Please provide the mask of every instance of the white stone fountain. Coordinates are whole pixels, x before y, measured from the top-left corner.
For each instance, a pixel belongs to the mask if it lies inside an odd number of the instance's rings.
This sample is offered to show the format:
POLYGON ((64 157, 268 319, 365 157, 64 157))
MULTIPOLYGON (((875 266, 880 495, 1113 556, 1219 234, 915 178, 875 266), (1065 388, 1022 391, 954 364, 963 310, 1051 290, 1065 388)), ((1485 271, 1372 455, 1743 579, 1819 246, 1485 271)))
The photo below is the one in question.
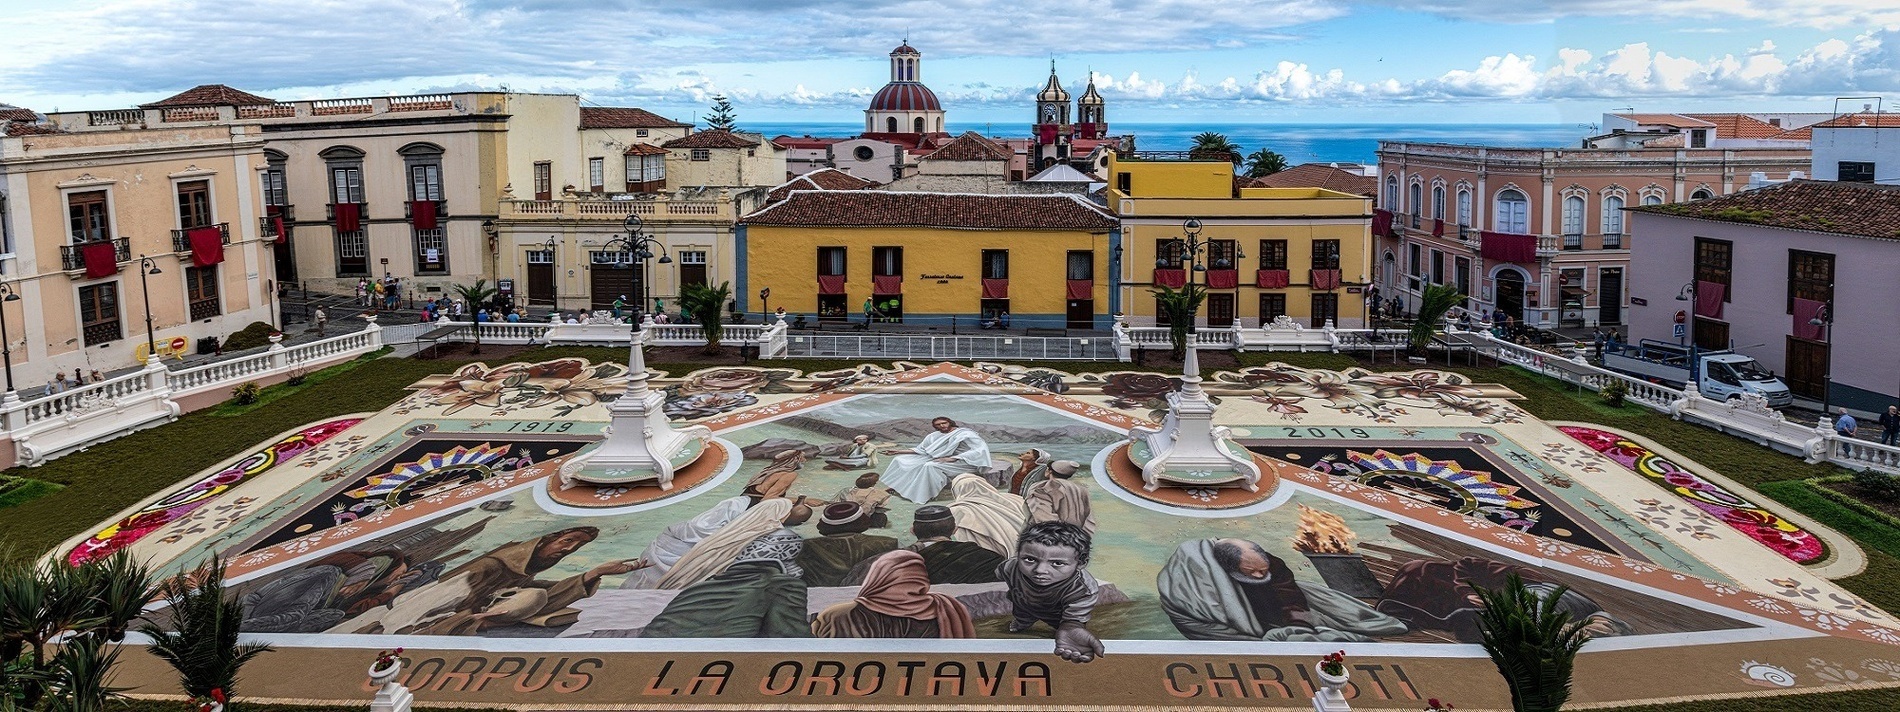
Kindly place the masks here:
POLYGON ((1141 467, 1144 491, 1153 491, 1164 485, 1191 487, 1229 486, 1237 484, 1251 492, 1258 492, 1261 473, 1250 452, 1233 440, 1229 428, 1211 423, 1216 409, 1203 389, 1197 353, 1190 331, 1183 367, 1183 388, 1168 395, 1168 412, 1159 428, 1138 425, 1130 429, 1128 454, 1132 462, 1141 467))
POLYGON ((629 360, 627 392, 609 405, 610 419, 605 438, 597 448, 563 464, 559 473, 563 489, 582 483, 597 485, 624 485, 653 481, 663 490, 672 490, 675 473, 692 463, 711 446, 712 431, 701 425, 674 428, 663 410, 664 394, 649 387, 649 375, 644 362, 643 347, 646 331, 644 322, 641 329, 633 334, 629 360))

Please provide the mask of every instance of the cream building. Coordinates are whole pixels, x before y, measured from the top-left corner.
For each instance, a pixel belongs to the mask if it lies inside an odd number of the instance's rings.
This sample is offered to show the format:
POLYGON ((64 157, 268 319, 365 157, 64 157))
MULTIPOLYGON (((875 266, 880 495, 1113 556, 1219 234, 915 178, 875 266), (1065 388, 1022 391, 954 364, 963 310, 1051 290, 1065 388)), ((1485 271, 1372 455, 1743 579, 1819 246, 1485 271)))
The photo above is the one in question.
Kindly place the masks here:
POLYGON ((266 166, 263 134, 254 126, 201 125, 182 128, 127 126, 110 132, 59 133, 42 126, 15 127, 0 143, 0 281, 20 299, 3 303, 13 388, 43 387, 55 372, 110 372, 136 366, 148 350, 147 315, 159 353, 190 352, 203 337, 222 338, 254 322, 273 322, 274 241, 263 234, 264 201, 256 175, 266 166))

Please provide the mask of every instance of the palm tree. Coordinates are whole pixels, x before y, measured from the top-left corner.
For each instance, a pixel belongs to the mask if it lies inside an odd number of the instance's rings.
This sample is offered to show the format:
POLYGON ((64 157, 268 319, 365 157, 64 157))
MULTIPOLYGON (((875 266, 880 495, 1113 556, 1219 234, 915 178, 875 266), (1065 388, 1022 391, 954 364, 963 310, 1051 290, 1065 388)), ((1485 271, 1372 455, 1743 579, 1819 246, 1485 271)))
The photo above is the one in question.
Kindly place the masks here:
POLYGON ((1410 331, 1410 349, 1414 355, 1423 355, 1437 329, 1438 322, 1465 298, 1455 287, 1448 285, 1427 285, 1421 294, 1414 322, 1410 331))
POLYGON ((1269 149, 1262 148, 1249 155, 1246 160, 1246 175, 1255 178, 1266 176, 1286 170, 1288 167, 1286 158, 1280 154, 1269 149))
POLYGON ((48 709, 54 712, 104 712, 110 703, 123 698, 122 692, 128 688, 110 686, 112 669, 116 664, 120 650, 97 635, 81 635, 67 641, 56 656, 50 678, 52 687, 56 690, 48 709))
POLYGON ((1185 359, 1189 329, 1193 324, 1199 309, 1207 295, 1207 288, 1190 282, 1178 291, 1162 284, 1151 291, 1156 300, 1158 310, 1167 316, 1170 329, 1171 354, 1176 361, 1185 359))
POLYGON ((468 306, 472 318, 478 322, 474 331, 475 335, 472 354, 479 354, 480 346, 480 335, 479 320, 473 316, 481 309, 481 305, 486 303, 495 296, 496 291, 486 285, 486 279, 478 279, 474 284, 453 284, 454 291, 468 306))
POLYGON ((38 565, 21 562, 9 563, 0 569, 0 663, 15 662, 22 658, 29 674, 22 682, 20 692, 25 708, 32 709, 45 693, 54 671, 54 657, 48 652, 51 643, 67 632, 87 630, 103 622, 94 616, 90 595, 91 574, 56 559, 49 559, 38 565))
POLYGON ((88 578, 88 601, 91 607, 90 616, 94 621, 92 631, 100 633, 110 642, 120 642, 132 624, 142 616, 144 606, 157 595, 157 585, 150 570, 123 549, 106 558, 86 562, 79 568, 88 578))
POLYGON ((1583 645, 1591 639, 1584 622, 1573 619, 1570 613, 1559 606, 1559 599, 1569 590, 1561 585, 1552 591, 1532 592, 1518 575, 1511 573, 1502 589, 1494 591, 1473 586, 1481 606, 1478 620, 1483 638, 1482 643, 1509 687, 1515 712, 1557 712, 1569 698, 1574 659, 1583 645))
POLYGON ((244 613, 242 604, 234 598, 227 597, 223 585, 225 567, 222 560, 214 558, 194 572, 181 573, 160 585, 170 617, 170 631, 148 623, 140 631, 152 639, 150 651, 171 665, 178 674, 182 689, 188 697, 209 697, 213 690, 222 690, 227 697, 235 697, 235 687, 240 667, 271 649, 268 645, 240 645, 237 640, 244 613))
POLYGON ((1223 134, 1209 131, 1198 134, 1193 137, 1194 146, 1189 152, 1197 157, 1208 158, 1227 158, 1237 165, 1241 162, 1241 158, 1243 151, 1240 146, 1233 143, 1223 134))
POLYGON ((730 282, 723 282, 717 287, 710 287, 704 284, 689 284, 682 290, 679 299, 682 310, 691 315, 692 320, 699 324, 709 350, 719 347, 723 329, 724 314, 723 307, 731 296, 730 282))

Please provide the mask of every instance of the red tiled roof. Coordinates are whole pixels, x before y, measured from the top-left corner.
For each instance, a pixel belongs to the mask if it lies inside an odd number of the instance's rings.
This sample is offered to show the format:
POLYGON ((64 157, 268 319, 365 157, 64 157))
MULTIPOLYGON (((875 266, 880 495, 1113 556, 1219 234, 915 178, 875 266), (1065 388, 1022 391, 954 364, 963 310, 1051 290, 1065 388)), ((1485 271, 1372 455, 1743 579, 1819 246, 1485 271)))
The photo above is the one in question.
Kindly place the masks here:
POLYGON ((640 108, 620 107, 580 107, 580 128, 585 129, 620 128, 686 128, 692 125, 666 118, 640 108))
POLYGON ((1685 115, 1661 113, 1662 114, 1614 114, 1616 116, 1630 120, 1640 125, 1659 125, 1675 127, 1689 127, 1702 128, 1714 126, 1711 122, 1685 115))
POLYGON ((1721 138, 1760 139, 1774 138, 1781 134, 1785 133, 1785 129, 1743 114, 1691 114, 1686 116, 1712 123, 1716 128, 1716 137, 1721 138))
POLYGON ((921 83, 913 81, 893 81, 881 88, 874 96, 869 106, 869 111, 880 112, 942 111, 942 107, 934 92, 921 83))
POLYGON ((817 190, 849 191, 867 189, 877 184, 875 182, 859 178, 837 168, 823 168, 793 178, 769 191, 767 198, 768 202, 775 202, 786 198, 794 191, 817 190))
POLYGON ((1275 188, 1318 188, 1358 195, 1373 196, 1377 195, 1377 179, 1359 175, 1321 163, 1308 163, 1296 166, 1280 172, 1254 179, 1250 187, 1275 188))
POLYGON ((10 137, 32 135, 45 135, 63 133, 57 127, 49 125, 11 121, 0 121, 0 125, 4 125, 4 135, 10 137))
POLYGON ((31 122, 39 120, 36 113, 31 109, 2 105, 0 105, 0 121, 22 121, 31 122))
POLYGON ((1771 186, 1698 201, 1628 208, 1633 211, 1713 221, 1756 225, 1893 240, 1900 240, 1900 187, 1865 183, 1804 180, 1795 180, 1771 186))
POLYGON ((160 101, 139 105, 144 108, 184 107, 197 106, 240 106, 271 105, 277 103, 275 100, 249 93, 221 84, 199 85, 160 101))
POLYGON ((750 148, 759 146, 760 142, 720 129, 714 129, 695 133, 661 144, 666 149, 683 148, 750 148))
POLYGON ((968 131, 943 145, 935 151, 919 159, 922 160, 943 160, 964 161, 1009 160, 1014 154, 1009 149, 973 131, 968 131))
POLYGON ((797 137, 786 135, 781 135, 772 139, 773 143, 783 148, 823 149, 846 139, 840 138, 816 137, 807 136, 797 137))
POLYGON ((992 195, 877 191, 794 191, 784 200, 750 214, 742 222, 757 225, 859 227, 929 227, 989 230, 1064 230, 1107 232, 1120 224, 1112 214, 1078 196, 1064 194, 1044 195, 992 195))
POLYGON ((636 156, 666 155, 667 151, 663 148, 643 143, 635 143, 628 146, 628 148, 624 151, 624 155, 636 156))
POLYGON ((1900 114, 1892 113, 1886 113, 1860 112, 1862 113, 1845 114, 1814 125, 1818 127, 1836 128, 1880 127, 1885 128, 1900 127, 1900 114))

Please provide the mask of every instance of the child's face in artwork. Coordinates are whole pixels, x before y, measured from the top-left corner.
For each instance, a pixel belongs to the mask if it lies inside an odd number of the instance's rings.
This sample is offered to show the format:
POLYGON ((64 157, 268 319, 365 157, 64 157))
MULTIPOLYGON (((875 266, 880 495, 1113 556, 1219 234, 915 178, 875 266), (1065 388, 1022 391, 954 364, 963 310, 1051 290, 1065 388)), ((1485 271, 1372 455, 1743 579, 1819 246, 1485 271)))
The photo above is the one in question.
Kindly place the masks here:
POLYGON ((1016 564, 1021 575, 1036 586, 1043 587, 1059 584, 1073 577, 1078 569, 1076 551, 1070 547, 1030 542, 1022 545, 1016 557, 1016 564))

